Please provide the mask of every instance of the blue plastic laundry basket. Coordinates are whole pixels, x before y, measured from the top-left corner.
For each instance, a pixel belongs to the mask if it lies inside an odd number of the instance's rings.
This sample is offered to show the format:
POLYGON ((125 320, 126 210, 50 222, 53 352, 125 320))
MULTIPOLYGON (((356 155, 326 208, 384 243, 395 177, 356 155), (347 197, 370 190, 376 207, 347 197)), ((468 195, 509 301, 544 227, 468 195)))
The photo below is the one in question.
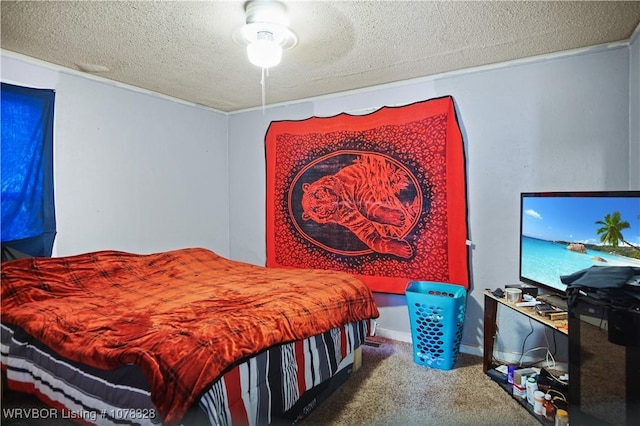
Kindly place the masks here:
POLYGON ((414 361, 418 364, 444 370, 452 369, 456 361, 462 336, 466 304, 466 289, 462 286, 437 282, 417 281, 410 282, 405 291, 411 325, 414 361))

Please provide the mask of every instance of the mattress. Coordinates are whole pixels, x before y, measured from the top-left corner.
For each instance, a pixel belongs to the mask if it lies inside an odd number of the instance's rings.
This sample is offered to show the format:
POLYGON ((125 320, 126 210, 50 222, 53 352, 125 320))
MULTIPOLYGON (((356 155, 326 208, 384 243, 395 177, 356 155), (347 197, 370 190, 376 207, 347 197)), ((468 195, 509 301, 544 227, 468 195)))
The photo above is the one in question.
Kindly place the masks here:
MULTIPOLYGON (((346 380, 352 371, 354 351, 361 345, 369 332, 370 322, 366 320, 347 324, 309 338, 274 346, 256 355, 240 361, 231 367, 207 389, 182 420, 182 425, 250 425, 295 423, 307 415, 338 386, 346 380)), ((136 365, 129 364, 114 370, 97 369, 62 357, 17 326, 0 324, 0 361, 10 389, 34 395, 57 410, 38 414, 58 418, 64 418, 83 424, 110 425, 158 425, 162 421, 151 399, 150 386, 143 373, 136 365)))

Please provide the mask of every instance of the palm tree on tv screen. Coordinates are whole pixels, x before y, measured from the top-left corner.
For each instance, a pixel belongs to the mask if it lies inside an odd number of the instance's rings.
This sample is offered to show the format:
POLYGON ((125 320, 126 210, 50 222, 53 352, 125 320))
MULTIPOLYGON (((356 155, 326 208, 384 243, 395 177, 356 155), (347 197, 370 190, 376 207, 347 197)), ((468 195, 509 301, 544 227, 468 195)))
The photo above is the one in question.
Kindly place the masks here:
POLYGON ((596 221, 595 224, 600 225, 604 225, 595 232, 600 236, 600 240, 602 243, 610 245, 614 247, 618 247, 620 241, 636 250, 640 251, 640 248, 637 247, 625 240, 622 234, 622 230, 630 228, 630 224, 626 221, 622 220, 620 212, 615 211, 611 214, 606 214, 603 220, 596 221))

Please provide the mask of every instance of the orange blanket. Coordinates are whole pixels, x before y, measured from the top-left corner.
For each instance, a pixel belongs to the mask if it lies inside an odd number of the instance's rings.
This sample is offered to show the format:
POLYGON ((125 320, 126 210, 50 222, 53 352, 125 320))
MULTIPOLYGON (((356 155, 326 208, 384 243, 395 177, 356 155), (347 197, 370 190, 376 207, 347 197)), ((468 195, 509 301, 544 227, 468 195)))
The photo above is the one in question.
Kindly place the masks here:
POLYGON ((141 256, 112 250, 59 258, 24 259, 2 263, 1 322, 18 325, 63 356, 98 368, 111 369, 130 363, 137 365, 145 372, 152 387, 152 399, 167 425, 176 424, 206 388, 210 386, 227 367, 239 360, 273 345, 309 337, 346 323, 378 317, 378 312, 368 287, 351 275, 331 271, 266 268, 228 260, 206 249, 194 248, 141 256))

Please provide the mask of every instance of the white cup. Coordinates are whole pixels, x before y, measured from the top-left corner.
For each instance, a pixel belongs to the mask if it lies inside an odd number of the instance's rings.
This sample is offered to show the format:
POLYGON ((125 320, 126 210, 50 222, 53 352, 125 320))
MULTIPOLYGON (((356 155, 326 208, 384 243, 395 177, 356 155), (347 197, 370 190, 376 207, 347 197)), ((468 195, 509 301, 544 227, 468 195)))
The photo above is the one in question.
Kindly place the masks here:
POLYGON ((505 290, 506 298, 507 302, 512 303, 517 303, 521 301, 522 297, 522 290, 517 288, 506 288, 505 290))

